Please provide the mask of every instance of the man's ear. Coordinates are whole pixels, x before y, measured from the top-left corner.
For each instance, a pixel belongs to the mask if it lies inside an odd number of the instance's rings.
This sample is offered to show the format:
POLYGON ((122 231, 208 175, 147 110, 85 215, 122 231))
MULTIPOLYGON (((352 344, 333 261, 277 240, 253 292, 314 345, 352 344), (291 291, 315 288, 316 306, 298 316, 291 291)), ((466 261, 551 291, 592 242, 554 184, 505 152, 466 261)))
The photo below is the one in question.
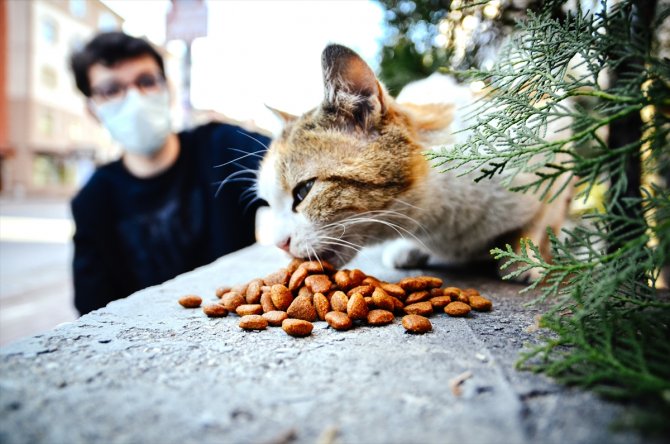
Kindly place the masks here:
POLYGON ((325 112, 334 112, 344 118, 348 125, 365 130, 370 130, 386 112, 386 99, 384 90, 374 73, 363 59, 352 50, 344 46, 336 44, 329 44, 322 53, 322 64, 325 98, 322 106, 325 112))
POLYGON ((298 117, 289 113, 282 111, 265 104, 266 108, 267 108, 281 120, 284 126, 285 126, 289 123, 297 119, 298 117))

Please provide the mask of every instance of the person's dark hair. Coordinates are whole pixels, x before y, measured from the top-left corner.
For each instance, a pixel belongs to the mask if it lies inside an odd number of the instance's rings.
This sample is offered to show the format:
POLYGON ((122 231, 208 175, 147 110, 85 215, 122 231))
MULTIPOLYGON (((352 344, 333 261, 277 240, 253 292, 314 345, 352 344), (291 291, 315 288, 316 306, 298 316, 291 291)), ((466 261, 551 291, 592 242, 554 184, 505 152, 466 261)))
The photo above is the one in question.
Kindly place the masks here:
POLYGON ((90 97, 92 93, 88 71, 92 65, 99 63, 107 67, 111 67, 122 61, 144 55, 149 55, 154 58, 160 69, 162 76, 165 77, 164 63, 162 57, 154 47, 144 39, 136 38, 120 32, 106 32, 97 35, 80 51, 73 54, 70 61, 71 67, 74 74, 77 87, 86 97, 90 97))

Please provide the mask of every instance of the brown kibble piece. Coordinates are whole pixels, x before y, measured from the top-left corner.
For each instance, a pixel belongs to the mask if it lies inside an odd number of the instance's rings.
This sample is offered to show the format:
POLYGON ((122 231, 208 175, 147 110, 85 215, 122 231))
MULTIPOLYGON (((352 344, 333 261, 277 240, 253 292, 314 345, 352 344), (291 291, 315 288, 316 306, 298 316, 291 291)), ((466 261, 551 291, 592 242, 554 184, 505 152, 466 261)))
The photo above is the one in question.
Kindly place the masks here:
POLYGON ((289 281, 291 274, 286 268, 282 268, 277 271, 266 276, 263 280, 266 286, 271 286, 277 284, 287 285, 289 281))
POLYGON ((444 290, 440 288, 433 288, 429 290, 430 294, 430 298, 432 298, 442 296, 444 295, 444 290))
POLYGON ((313 295, 312 289, 311 291, 310 288, 306 286, 302 286, 299 290, 297 296, 310 297, 310 299, 313 295))
POLYGON ((418 315, 414 314, 410 314, 402 317, 402 325, 408 332, 413 333, 425 333, 432 330, 432 325, 429 319, 425 317, 418 315))
POLYGON ((383 310, 392 311, 394 310, 395 304, 392 298, 386 292, 382 287, 378 287, 374 289, 372 297, 373 302, 376 307, 383 310))
POLYGON ((277 310, 272 300, 271 292, 264 292, 261 296, 260 303, 262 307, 264 313, 265 313, 277 310))
POLYGON ((314 274, 307 277, 304 282, 306 286, 310 288, 313 293, 324 293, 329 291, 332 285, 330 279, 324 274, 314 274))
POLYGON ((462 290, 462 294, 463 293, 470 297, 471 296, 480 296, 480 295, 479 291, 473 288, 470 288, 462 290))
POLYGON ((250 281, 247 287, 246 296, 246 300, 247 304, 256 304, 260 302, 260 298, 262 293, 261 288, 264 284, 262 280, 258 279, 250 281))
POLYGON ((444 295, 449 296, 454 300, 456 300, 462 291, 459 288, 455 287, 447 287, 442 290, 444 295))
POLYGON ((303 260, 298 258, 295 258, 290 261, 286 268, 288 272, 292 275, 304 261, 303 260))
POLYGON ((393 311, 399 313, 404 313, 404 303, 399 299, 395 297, 391 296, 391 299, 392 297, 394 303, 394 307, 393 311))
POLYGON ((490 311, 492 307, 492 302, 488 299, 484 297, 474 295, 469 297, 470 306, 474 309, 478 311, 490 311))
POLYGON ((386 325, 392 323, 394 319, 394 314, 389 311, 380 309, 371 310, 368 314, 367 319, 368 324, 376 326, 382 325, 386 325))
POLYGON ((382 285, 381 283, 381 288, 389 295, 400 299, 404 299, 406 297, 406 293, 404 289, 398 285, 389 283, 383 283, 382 285))
POLYGON ((347 306, 347 313, 349 317, 353 320, 360 319, 366 319, 369 311, 368 307, 363 296, 359 293, 354 293, 349 299, 347 306))
POLYGON ((326 322, 333 328, 337 330, 347 330, 351 328, 353 324, 351 319, 345 313, 337 311, 332 311, 327 313, 325 317, 326 322))
POLYGON ((361 285, 367 285, 375 287, 379 286, 383 283, 376 278, 372 276, 366 276, 361 283, 361 285))
POLYGON ((462 302, 468 304, 469 302, 469 296, 465 291, 460 289, 456 287, 448 287, 443 290, 444 294, 451 297, 452 301, 457 301, 462 302))
POLYGON ((304 296, 297 296, 293 301, 287 309, 287 313, 289 318, 299 319, 312 322, 312 321, 316 320, 317 314, 316 310, 314 306, 310 297, 304 296))
POLYGON ((262 317, 267 320, 268 324, 271 326, 281 326, 283 321, 288 318, 287 312, 275 310, 274 311, 270 311, 263 314, 262 317))
POLYGON ((342 312, 346 313, 347 309, 348 299, 347 295, 340 291, 336 291, 332 296, 330 302, 331 306, 334 311, 342 312))
POLYGON ((245 284, 239 284, 232 287, 231 290, 232 291, 236 292, 244 296, 246 295, 246 291, 247 289, 248 283, 243 283, 245 284))
POLYGON ((429 302, 421 302, 413 304, 407 305, 404 308, 405 313, 419 315, 423 316, 427 316, 433 313, 433 305, 429 302))
POLYGON ((465 293, 461 292, 457 298, 456 297, 456 301, 464 303, 469 305, 470 297, 470 296, 465 293))
POLYGON ((322 261, 312 261, 304 262, 300 264, 299 268, 304 268, 309 274, 324 273, 331 273, 334 271, 334 267, 326 261, 320 260, 322 261))
POLYGON ((236 308, 236 312, 239 316, 254 315, 261 315, 263 312, 262 306, 259 304, 242 304, 236 308))
POLYGON ((401 287, 407 292, 412 292, 424 290, 432 288, 436 288, 441 286, 443 282, 441 279, 435 277, 427 276, 420 276, 418 277, 410 277, 402 279, 398 284, 401 287))
POLYGON ((185 295, 178 300, 179 304, 186 308, 199 308, 202 302, 202 298, 196 295, 185 295))
POLYGON ((364 297, 365 302, 369 309, 374 309, 375 307, 372 297, 364 297))
POLYGON ((221 299, 222 296, 226 293, 230 291, 231 291, 231 287, 225 286, 221 286, 223 287, 219 287, 215 290, 215 294, 217 298, 221 299))
POLYGON ((246 315, 241 318, 239 323, 239 327, 248 330, 261 330, 266 329, 268 325, 268 320, 259 315, 246 315))
POLYGON ((423 290, 425 291, 420 291, 414 292, 409 294, 405 300, 405 304, 409 305, 412 304, 419 302, 423 302, 429 299, 431 295, 432 294, 428 291, 423 290))
POLYGON ((271 298, 273 303, 277 310, 286 311, 292 302, 293 298, 291 291, 284 286, 280 284, 274 284, 271 289, 271 298))
POLYGON ((321 320, 325 320, 325 316, 330 310, 330 304, 326 296, 321 293, 316 293, 313 297, 313 303, 317 313, 318 318, 321 320))
POLYGON ((372 295, 374 291, 375 287, 370 285, 360 285, 362 286, 358 286, 351 289, 347 292, 347 296, 351 297, 354 293, 358 293, 362 295, 364 297, 372 296, 372 295))
POLYGON ((245 298, 239 293, 235 291, 230 291, 222 296, 221 300, 219 303, 226 308, 230 312, 234 312, 238 307, 246 302, 245 298))
POLYGON ((460 317, 465 316, 471 311, 471 307, 463 302, 456 301, 452 302, 445 307, 444 310, 449 316, 460 317))
POLYGON ((349 272, 349 277, 351 282, 351 286, 357 286, 362 284, 363 282, 367 277, 365 273, 358 269, 354 269, 349 272))
POLYGON ((292 292, 298 290, 302 286, 305 279, 308 275, 308 271, 302 267, 298 267, 298 269, 292 274, 289 282, 288 289, 292 292))
POLYGON ((219 304, 209 304, 203 307, 203 312, 209 317, 222 317, 227 316, 229 312, 226 308, 219 304))
POLYGON ((307 321, 298 319, 285 319, 282 323, 282 329, 288 334, 292 336, 298 337, 302 337, 310 335, 313 329, 313 324, 307 321))
POLYGON ((350 278, 349 270, 340 270, 336 272, 332 276, 335 283, 338 288, 345 291, 354 286, 350 278))
POLYGON ((451 301, 451 300, 450 296, 439 296, 431 298, 429 302, 431 303, 434 309, 440 309, 446 307, 451 301))

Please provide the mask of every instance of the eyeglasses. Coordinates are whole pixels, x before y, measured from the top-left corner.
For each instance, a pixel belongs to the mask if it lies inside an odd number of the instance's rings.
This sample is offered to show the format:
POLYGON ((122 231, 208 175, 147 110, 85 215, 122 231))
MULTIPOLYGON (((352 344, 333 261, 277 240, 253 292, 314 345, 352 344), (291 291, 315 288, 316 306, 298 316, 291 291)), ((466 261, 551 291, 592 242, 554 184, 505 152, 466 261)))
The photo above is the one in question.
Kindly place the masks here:
POLYGON ((133 85, 141 94, 148 94, 161 91, 165 84, 165 79, 160 75, 146 73, 138 76, 133 82, 126 84, 114 81, 91 88, 92 97, 95 102, 100 103, 120 100, 124 98, 129 88, 133 85))

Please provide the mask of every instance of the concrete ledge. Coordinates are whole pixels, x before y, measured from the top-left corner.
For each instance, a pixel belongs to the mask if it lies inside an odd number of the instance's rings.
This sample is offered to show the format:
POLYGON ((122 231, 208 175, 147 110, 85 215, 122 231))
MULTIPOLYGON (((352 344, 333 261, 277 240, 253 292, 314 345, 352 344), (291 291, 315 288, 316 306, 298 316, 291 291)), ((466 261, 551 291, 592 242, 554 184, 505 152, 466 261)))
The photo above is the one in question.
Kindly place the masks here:
MULTIPOLYGON (((346 332, 336 332, 320 321, 309 338, 291 338, 278 328, 249 333, 239 329, 237 316, 209 320, 200 310, 183 309, 176 300, 185 293, 201 294, 204 300, 215 300, 214 291, 219 285, 244 282, 283 267, 287 261, 277 250, 253 246, 156 287, 148 288, 41 336, 25 339, 0 350, 0 443, 282 443, 286 442, 399 443, 643 443, 643 438, 632 433, 611 433, 609 426, 624 410, 584 392, 559 386, 541 376, 516 371, 512 368, 524 343, 536 341, 538 333, 526 333, 538 311, 521 305, 530 298, 517 295, 521 287, 484 276, 458 276, 443 270, 429 270, 454 286, 475 287, 494 301, 493 313, 474 313, 466 319, 433 316, 434 332, 419 336, 405 334, 398 317, 392 326, 362 327, 346 332), (447 381, 467 371, 473 375, 462 384, 462 396, 453 395, 447 381)), ((420 273, 384 269, 379 262, 379 250, 369 250, 351 266, 389 281, 420 273)))

